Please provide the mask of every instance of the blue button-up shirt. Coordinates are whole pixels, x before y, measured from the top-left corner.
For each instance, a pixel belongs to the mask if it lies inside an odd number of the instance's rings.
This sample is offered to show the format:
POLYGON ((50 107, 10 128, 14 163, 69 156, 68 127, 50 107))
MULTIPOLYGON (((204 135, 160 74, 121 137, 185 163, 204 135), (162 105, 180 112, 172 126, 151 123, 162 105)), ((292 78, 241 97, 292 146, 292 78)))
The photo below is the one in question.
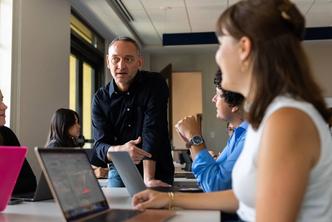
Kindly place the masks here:
POLYGON ((243 148, 247 130, 248 124, 247 122, 242 122, 238 127, 234 129, 233 135, 229 138, 225 147, 220 155, 217 160, 214 160, 212 156, 209 154, 207 149, 202 149, 196 156, 193 162, 192 166, 192 170, 201 188, 206 192, 225 190, 232 188, 232 182, 231 178, 233 167, 243 148))

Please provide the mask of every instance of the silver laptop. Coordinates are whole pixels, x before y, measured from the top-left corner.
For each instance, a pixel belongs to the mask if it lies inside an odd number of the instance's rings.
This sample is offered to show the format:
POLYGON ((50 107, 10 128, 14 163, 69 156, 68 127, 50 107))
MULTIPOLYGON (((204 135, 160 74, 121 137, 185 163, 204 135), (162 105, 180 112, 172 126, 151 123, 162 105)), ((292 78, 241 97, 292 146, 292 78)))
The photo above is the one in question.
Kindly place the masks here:
POLYGON ((110 209, 103 192, 100 187, 89 162, 88 158, 84 149, 69 149, 67 148, 59 149, 35 148, 36 155, 42 167, 54 197, 59 205, 66 221, 123 221, 141 213, 141 211, 134 210, 110 209))
MULTIPOLYGON (((137 168, 129 156, 128 152, 111 152, 112 161, 130 195, 132 196, 137 193, 146 189, 146 187, 142 177, 137 168)), ((199 188, 196 182, 175 182, 172 187, 156 187, 151 189, 157 190, 163 192, 168 192, 172 191, 177 192, 202 192, 201 188, 199 188)))
POLYGON ((50 189, 47 183, 44 173, 42 172, 39 178, 36 189, 34 192, 30 192, 24 193, 15 194, 10 198, 13 199, 19 199, 25 201, 32 201, 32 202, 45 200, 52 199, 53 199, 53 197, 50 189))

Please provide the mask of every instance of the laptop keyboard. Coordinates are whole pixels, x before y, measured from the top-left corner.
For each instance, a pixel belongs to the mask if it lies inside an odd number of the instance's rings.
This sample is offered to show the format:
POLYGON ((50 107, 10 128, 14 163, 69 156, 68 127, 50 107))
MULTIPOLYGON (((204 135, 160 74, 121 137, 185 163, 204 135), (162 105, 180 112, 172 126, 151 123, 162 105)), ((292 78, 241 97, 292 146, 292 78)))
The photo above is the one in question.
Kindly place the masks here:
POLYGON ((174 187, 183 188, 197 188, 198 186, 197 182, 193 181, 175 181, 173 185, 174 187))
POLYGON ((178 172, 174 174, 174 178, 195 178, 195 177, 192 172, 178 172))
POLYGON ((138 214, 142 212, 141 211, 135 210, 114 209, 113 209, 104 213, 92 218, 83 221, 90 222, 120 222, 133 217, 138 214))

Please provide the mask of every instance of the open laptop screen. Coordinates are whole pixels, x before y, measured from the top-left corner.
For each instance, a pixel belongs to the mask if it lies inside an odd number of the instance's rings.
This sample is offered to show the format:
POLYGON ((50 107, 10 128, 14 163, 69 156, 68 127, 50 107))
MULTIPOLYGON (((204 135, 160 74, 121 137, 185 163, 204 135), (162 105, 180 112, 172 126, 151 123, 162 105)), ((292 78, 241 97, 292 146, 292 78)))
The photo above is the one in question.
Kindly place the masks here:
POLYGON ((38 149, 39 155, 52 186, 54 192, 67 220, 68 221, 86 216, 91 214, 109 209, 106 199, 102 191, 94 174, 84 150, 54 149, 38 149))

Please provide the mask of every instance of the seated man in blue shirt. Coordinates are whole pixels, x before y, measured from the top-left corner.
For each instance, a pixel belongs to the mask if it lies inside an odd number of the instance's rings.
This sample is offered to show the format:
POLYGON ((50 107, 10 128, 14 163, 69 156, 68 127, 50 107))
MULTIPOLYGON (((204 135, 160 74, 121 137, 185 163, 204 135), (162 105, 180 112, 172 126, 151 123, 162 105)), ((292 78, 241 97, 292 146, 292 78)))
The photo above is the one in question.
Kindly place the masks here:
POLYGON ((210 155, 205 145, 200 128, 200 124, 194 116, 187 117, 179 121, 176 125, 176 129, 185 142, 188 148, 190 148, 192 158, 193 158, 192 170, 200 186, 205 192, 209 192, 230 189, 232 188, 231 176, 233 167, 238 157, 242 150, 244 143, 248 125, 243 119, 244 110, 242 105, 244 98, 242 95, 222 89, 221 84, 222 77, 220 70, 216 74, 214 82, 216 86, 216 93, 212 100, 215 104, 217 109, 217 118, 229 122, 234 128, 233 133, 227 141, 226 145, 222 152, 216 160, 210 155))

